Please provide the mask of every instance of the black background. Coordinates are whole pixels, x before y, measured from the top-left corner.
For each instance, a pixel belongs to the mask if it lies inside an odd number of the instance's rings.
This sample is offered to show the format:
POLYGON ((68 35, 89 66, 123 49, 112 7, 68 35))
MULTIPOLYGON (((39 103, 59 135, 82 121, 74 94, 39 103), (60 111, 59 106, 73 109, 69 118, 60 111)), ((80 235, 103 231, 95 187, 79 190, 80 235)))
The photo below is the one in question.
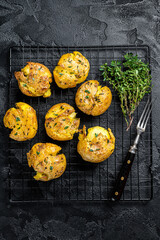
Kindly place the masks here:
POLYGON ((159 67, 160 61, 160 6, 158 0, 79 0, 28 0, 24 1, 20 0, 0 0, 0 42, 1 46, 0 53, 0 123, 1 135, 0 142, 2 149, 0 153, 1 168, 0 211, 0 240, 8 239, 17 240, 34 240, 49 239, 58 240, 83 240, 97 240, 101 239, 110 240, 126 240, 131 239, 138 240, 155 240, 160 239, 160 192, 159 188, 160 182, 160 156, 160 133, 159 122, 160 116, 159 103, 160 97, 158 93, 160 92, 160 71, 159 67), (153 163, 152 170, 154 179, 153 184, 154 195, 153 200, 147 203, 138 202, 136 203, 83 203, 48 205, 50 204, 27 204, 11 205, 6 202, 3 183, 3 179, 7 176, 6 159, 7 152, 6 145, 7 133, 3 126, 3 117, 7 108, 7 84, 9 80, 8 71, 9 51, 9 47, 15 45, 43 45, 47 46, 66 45, 104 45, 139 44, 148 44, 151 49, 151 57, 153 84, 153 94, 157 99, 152 113, 153 121, 153 163))

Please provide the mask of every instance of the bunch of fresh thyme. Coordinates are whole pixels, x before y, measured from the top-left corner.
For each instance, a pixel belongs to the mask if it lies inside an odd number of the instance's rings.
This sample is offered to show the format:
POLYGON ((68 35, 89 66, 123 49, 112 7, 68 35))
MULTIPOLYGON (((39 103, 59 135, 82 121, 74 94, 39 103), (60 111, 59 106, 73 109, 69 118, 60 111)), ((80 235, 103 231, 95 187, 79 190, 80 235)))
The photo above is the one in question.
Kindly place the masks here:
POLYGON ((151 90, 151 79, 150 70, 148 64, 143 63, 140 59, 138 59, 137 55, 135 56, 131 53, 124 55, 125 60, 122 64, 120 61, 112 61, 110 66, 109 67, 106 63, 100 67, 100 71, 102 71, 102 76, 103 74, 104 81, 108 81, 112 86, 114 90, 116 90, 120 99, 122 111, 127 124, 127 130, 129 129, 131 125, 133 120, 133 116, 132 116, 135 110, 146 93, 149 93, 151 90), (123 71, 122 69, 121 65, 122 67, 123 65, 123 71))

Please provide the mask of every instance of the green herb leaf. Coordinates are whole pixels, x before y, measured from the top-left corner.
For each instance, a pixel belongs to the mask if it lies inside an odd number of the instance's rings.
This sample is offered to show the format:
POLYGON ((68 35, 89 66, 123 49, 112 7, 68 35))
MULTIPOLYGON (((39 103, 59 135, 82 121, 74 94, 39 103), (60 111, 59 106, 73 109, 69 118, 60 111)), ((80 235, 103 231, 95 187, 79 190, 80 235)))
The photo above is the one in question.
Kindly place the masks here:
POLYGON ((62 121, 65 121, 67 119, 62 119, 62 121))
POLYGON ((17 135, 18 133, 17 132, 13 135, 17 135))
POLYGON ((18 117, 16 117, 16 122, 20 121, 20 118, 18 117))
POLYGON ((107 139, 107 143, 109 143, 109 139, 107 139))
POLYGON ((68 68, 72 68, 72 66, 68 66, 68 68))
POLYGON ((19 130, 21 127, 16 128, 19 130))
POLYGON ((58 124, 56 123, 53 125, 56 126, 58 124))
POLYGON ((90 93, 90 91, 89 90, 85 90, 86 93, 90 93))
POLYGON ((60 73, 58 74, 62 76, 64 74, 60 73))
POLYGON ((70 128, 69 127, 69 126, 65 126, 64 129, 70 128))
POLYGON ((52 171, 53 170, 53 166, 50 166, 50 170, 52 171))
POLYGON ((126 121, 127 125, 127 131, 130 127, 133 119, 133 116, 134 112, 146 93, 149 93, 151 90, 151 79, 150 70, 148 64, 147 64, 143 62, 139 59, 137 55, 135 56, 134 57, 132 53, 129 53, 124 56, 125 60, 124 62, 116 61, 112 61, 110 66, 109 67, 106 63, 100 67, 100 71, 102 71, 103 80, 109 82, 112 86, 112 87, 117 93, 120 99, 122 112, 126 121))
POLYGON ((93 152, 93 149, 89 149, 89 151, 93 152))
POLYGON ((39 154, 41 153, 37 151, 36 152, 38 156, 39 154))
POLYGON ((97 149, 95 150, 98 151, 101 149, 99 148, 97 149))
POLYGON ((86 98, 87 99, 90 97, 87 95, 86 98))
POLYGON ((23 87, 26 87, 27 85, 28 84, 23 84, 23 87))
POLYGON ((80 62, 81 62, 81 60, 77 60, 80 62))
POLYGON ((95 133, 95 137, 96 137, 100 134, 95 133))

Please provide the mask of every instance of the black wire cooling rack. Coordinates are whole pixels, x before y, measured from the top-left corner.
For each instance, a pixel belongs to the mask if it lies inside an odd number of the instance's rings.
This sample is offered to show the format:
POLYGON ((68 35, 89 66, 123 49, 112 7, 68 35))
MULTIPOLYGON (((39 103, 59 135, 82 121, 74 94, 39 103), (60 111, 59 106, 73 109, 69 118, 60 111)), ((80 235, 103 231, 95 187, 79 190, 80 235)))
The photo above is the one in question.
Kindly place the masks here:
MULTIPOLYGON (((60 57, 67 52, 79 51, 90 61, 90 71, 87 80, 96 79, 103 85, 108 84, 103 82, 99 68, 106 61, 109 65, 112 60, 119 60, 123 61, 123 57, 128 51, 138 55, 144 62, 149 62, 150 59, 148 46, 117 46, 95 47, 15 47, 10 48, 10 68, 11 78, 9 88, 9 107, 14 107, 16 102, 22 101, 29 104, 36 110, 38 119, 38 131, 36 137, 30 141, 22 142, 17 142, 10 139, 8 144, 9 152, 8 160, 9 165, 8 189, 10 202, 38 202, 78 200, 91 201, 98 201, 109 200, 118 173, 128 150, 136 134, 136 125, 144 107, 146 100, 146 96, 143 100, 135 113, 133 123, 130 131, 126 132, 126 124, 123 118, 118 97, 112 89, 113 99, 110 108, 102 115, 97 117, 87 116, 77 109, 74 99, 77 89, 80 85, 72 89, 63 90, 57 87, 53 80, 52 87, 52 93, 51 97, 45 99, 41 97, 35 98, 25 96, 20 91, 16 80, 14 76, 14 72, 19 70, 26 65, 28 61, 38 62, 43 64, 49 68, 52 73, 60 57), (46 135, 44 125, 45 114, 49 110, 51 106, 61 102, 67 102, 75 108, 81 120, 81 128, 84 124, 88 127, 99 125, 106 128, 110 127, 116 138, 116 147, 114 152, 109 159, 99 164, 93 164, 83 161, 76 151, 78 136, 76 135, 73 140, 65 142, 54 141, 46 135), (67 160, 67 167, 65 173, 58 179, 47 182, 40 182, 33 180, 34 170, 28 167, 26 154, 36 142, 52 142, 61 146, 67 160)), ((151 118, 146 130, 142 136, 134 163, 123 194, 121 200, 137 201, 146 200, 152 199, 152 177, 150 169, 152 162, 152 129, 151 118)))

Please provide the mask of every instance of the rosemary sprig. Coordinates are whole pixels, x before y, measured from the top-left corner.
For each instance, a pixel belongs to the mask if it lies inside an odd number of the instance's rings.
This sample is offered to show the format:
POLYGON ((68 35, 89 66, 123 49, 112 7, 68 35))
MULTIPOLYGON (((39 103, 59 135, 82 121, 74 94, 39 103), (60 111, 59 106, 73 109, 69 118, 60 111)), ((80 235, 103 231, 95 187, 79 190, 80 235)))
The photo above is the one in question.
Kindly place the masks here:
POLYGON ((127 130, 129 129, 132 123, 133 119, 133 114, 142 99, 147 92, 148 94, 151 90, 151 79, 150 70, 148 64, 146 64, 139 59, 137 55, 135 56, 134 57, 132 53, 129 53, 124 56, 125 60, 126 61, 122 63, 119 61, 112 61, 110 66, 109 67, 106 63, 100 67, 100 71, 102 71, 102 74, 104 81, 108 81, 112 86, 114 90, 116 90, 118 95, 120 99, 122 112, 126 121, 127 125, 127 130))

